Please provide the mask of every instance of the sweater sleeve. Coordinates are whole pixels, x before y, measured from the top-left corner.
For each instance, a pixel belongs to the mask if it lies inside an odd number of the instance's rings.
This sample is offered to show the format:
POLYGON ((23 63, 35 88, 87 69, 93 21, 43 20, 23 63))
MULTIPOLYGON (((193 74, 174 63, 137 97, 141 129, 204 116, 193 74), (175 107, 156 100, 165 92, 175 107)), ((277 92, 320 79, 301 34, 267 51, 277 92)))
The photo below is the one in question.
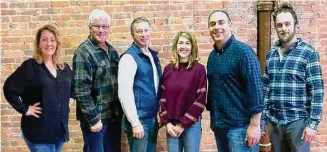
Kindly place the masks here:
POLYGON ((180 118, 180 122, 184 128, 188 128, 194 124, 197 120, 201 114, 205 109, 206 101, 207 80, 206 72, 204 67, 202 64, 200 70, 199 68, 198 79, 198 86, 196 94, 196 98, 193 103, 184 115, 184 116, 180 118))
POLYGON ((8 102, 15 110, 24 115, 28 111, 29 105, 25 105, 21 99, 20 97, 28 84, 30 78, 33 71, 31 59, 22 63, 22 65, 17 68, 7 79, 4 84, 3 88, 4 94, 5 97, 8 102))
POLYGON ((167 124, 168 123, 167 114, 167 107, 166 102, 167 104, 166 100, 167 96, 166 98, 166 91, 165 87, 166 88, 168 68, 169 65, 167 65, 164 70, 162 78, 162 84, 160 88, 161 89, 160 93, 161 93, 159 102, 160 104, 160 110, 159 114, 160 118, 160 126, 163 126, 167 124))
POLYGON ((137 71, 137 64, 132 56, 128 54, 124 54, 121 58, 119 62, 118 75, 118 95, 124 112, 126 117, 133 127, 137 126, 137 125, 141 124, 141 123, 137 114, 137 110, 136 108, 133 89, 134 79, 135 75, 137 71))

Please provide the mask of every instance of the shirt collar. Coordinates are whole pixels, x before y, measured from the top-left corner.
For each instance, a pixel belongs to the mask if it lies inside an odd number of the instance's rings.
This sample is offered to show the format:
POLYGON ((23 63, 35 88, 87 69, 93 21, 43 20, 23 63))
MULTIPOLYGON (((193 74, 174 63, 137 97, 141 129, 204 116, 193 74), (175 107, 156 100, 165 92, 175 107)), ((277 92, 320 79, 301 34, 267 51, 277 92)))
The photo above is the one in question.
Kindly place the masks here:
MULTIPOLYGON (((88 37, 89 44, 90 43, 94 49, 101 49, 99 45, 93 40, 92 39, 90 34, 88 37)), ((108 47, 108 51, 110 49, 109 45, 110 47, 109 43, 105 42, 107 47, 108 47)))
MULTIPOLYGON (((297 38, 295 42, 294 41, 294 45, 293 43, 292 46, 285 52, 284 53, 285 57, 287 55, 293 50, 299 47, 303 41, 301 40, 303 39, 297 38)), ((281 43, 279 39, 277 42, 276 40, 274 47, 275 45, 275 51, 278 51, 281 47, 281 43)))
MULTIPOLYGON (((144 54, 140 47, 134 42, 132 43, 132 47, 134 47, 137 54, 144 54)), ((153 50, 149 47, 148 48, 149 50, 152 55, 158 55, 158 52, 153 50)))
POLYGON ((229 39, 222 45, 222 49, 220 50, 217 48, 215 44, 213 45, 214 49, 217 53, 222 53, 229 48, 232 42, 236 40, 235 39, 234 35, 231 35, 229 39))

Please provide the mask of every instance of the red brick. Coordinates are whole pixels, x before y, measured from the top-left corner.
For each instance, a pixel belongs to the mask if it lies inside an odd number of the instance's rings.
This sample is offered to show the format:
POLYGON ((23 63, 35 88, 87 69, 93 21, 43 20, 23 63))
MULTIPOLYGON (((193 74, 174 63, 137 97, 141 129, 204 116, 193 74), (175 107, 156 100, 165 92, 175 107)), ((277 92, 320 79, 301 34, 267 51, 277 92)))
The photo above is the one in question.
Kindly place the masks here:
POLYGON ((28 3, 18 2, 20 3, 11 3, 9 6, 9 8, 27 8, 28 7, 28 3))
POLYGON ((129 4, 130 1, 128 0, 111 0, 110 3, 110 4, 114 5, 118 5, 129 4))
POLYGON ((96 6, 104 5, 107 3, 104 1, 89 1, 89 5, 96 6))
POLYGON ((143 12, 138 11, 140 12, 135 12, 134 15, 135 18, 140 17, 150 18, 154 16, 153 13, 149 12, 145 12, 141 11, 143 12))
POLYGON ((203 9, 204 9, 204 3, 203 2, 199 2, 195 1, 194 3, 193 1, 193 6, 194 10, 203 9))
POLYGON ((131 18, 133 16, 132 13, 115 13, 114 16, 115 19, 122 19, 131 18))
POLYGON ((87 20, 89 16, 90 15, 82 14, 73 14, 71 17, 72 20, 87 20))
POLYGON ((182 10, 182 6, 180 5, 172 4, 169 4, 165 5, 163 9, 166 11, 173 11, 178 10, 182 10))
POLYGON ((67 21, 71 19, 71 15, 53 15, 52 18, 53 20, 58 21, 67 21))
POLYGON ((49 8, 50 4, 50 2, 37 2, 29 4, 33 6, 31 7, 38 8, 49 8))
POLYGON ((41 11, 38 9, 29 9, 27 10, 21 11, 21 15, 32 15, 39 14, 41 11))
POLYGON ((150 4, 163 4, 164 5, 169 3, 169 0, 156 0, 152 1, 150 0, 150 4))
POLYGON ((105 10, 108 14, 109 12, 109 16, 111 13, 118 12, 124 12, 123 9, 123 8, 124 7, 115 5, 113 6, 104 6, 102 7, 104 11, 105 10))
POLYGON ((6 10, 2 9, 1 11, 1 15, 19 15, 19 12, 18 12, 14 10, 6 10))
POLYGON ((222 9, 223 7, 223 2, 222 1, 219 1, 215 2, 209 2, 205 3, 204 7, 207 9, 213 9, 217 10, 218 9, 222 9))
POLYGON ((1 64, 9 63, 13 63, 14 62, 14 58, 10 57, 12 58, 6 58, 2 57, 1 60, 1 64))
POLYGON ((163 9, 163 5, 152 5, 151 7, 147 7, 143 8, 143 11, 162 11, 163 9))
POLYGON ((149 4, 149 0, 133 0, 129 2, 132 4, 149 4))
POLYGON ((112 27, 111 30, 115 33, 123 33, 130 32, 130 31, 129 27, 112 27))
POLYGON ((67 1, 53 1, 50 3, 50 7, 68 7, 69 6, 69 2, 67 1))
POLYGON ((1 3, 1 8, 3 9, 4 8, 8 8, 8 4, 1 1, 0 5, 1 3))
POLYGON ((171 42, 167 39, 152 39, 151 44, 154 45, 163 45, 168 44, 171 42))
POLYGON ((1 16, 1 21, 0 22, 3 23, 11 21, 10 20, 8 16, 1 16))

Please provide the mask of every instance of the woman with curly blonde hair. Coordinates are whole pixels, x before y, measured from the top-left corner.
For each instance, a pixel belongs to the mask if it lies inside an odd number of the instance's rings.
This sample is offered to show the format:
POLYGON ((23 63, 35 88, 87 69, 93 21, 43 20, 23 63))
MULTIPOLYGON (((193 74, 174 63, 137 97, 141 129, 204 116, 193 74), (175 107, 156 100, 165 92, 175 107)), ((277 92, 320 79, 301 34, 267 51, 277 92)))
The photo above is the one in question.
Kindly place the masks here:
POLYGON ((60 48, 61 44, 58 29, 51 25, 45 25, 37 31, 34 44, 34 53, 33 57, 23 62, 8 78, 5 82, 3 90, 6 99, 16 111, 22 114, 21 124, 22 134, 29 149, 33 152, 61 152, 64 141, 68 141, 68 125, 69 103, 70 98, 73 94, 71 90, 73 74, 69 66, 60 61, 60 48))

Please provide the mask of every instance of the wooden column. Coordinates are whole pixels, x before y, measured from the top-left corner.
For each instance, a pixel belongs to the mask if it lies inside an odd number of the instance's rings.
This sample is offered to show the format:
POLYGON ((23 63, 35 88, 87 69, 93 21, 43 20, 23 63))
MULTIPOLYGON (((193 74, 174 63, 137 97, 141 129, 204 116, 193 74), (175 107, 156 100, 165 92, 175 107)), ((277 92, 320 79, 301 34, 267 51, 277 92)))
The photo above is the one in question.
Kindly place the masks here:
MULTIPOLYGON (((257 20, 258 27, 257 25, 258 30, 257 41, 257 53, 259 60, 261 69, 263 74, 265 69, 266 57, 267 52, 268 52, 271 47, 271 14, 273 10, 275 1, 273 0, 259 0, 257 6, 257 20)), ((268 127, 266 124, 264 128, 265 134, 265 135, 261 137, 260 144, 260 152, 270 152, 271 150, 271 146, 268 127)))

